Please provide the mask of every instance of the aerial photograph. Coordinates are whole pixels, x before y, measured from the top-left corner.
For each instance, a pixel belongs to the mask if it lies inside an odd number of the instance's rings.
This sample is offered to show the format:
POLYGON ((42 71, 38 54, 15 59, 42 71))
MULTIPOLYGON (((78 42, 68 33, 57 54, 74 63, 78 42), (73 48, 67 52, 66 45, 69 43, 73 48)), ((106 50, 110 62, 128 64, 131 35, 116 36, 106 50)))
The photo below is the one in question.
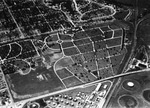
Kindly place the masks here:
POLYGON ((0 0, 0 108, 150 108, 150 0, 0 0))

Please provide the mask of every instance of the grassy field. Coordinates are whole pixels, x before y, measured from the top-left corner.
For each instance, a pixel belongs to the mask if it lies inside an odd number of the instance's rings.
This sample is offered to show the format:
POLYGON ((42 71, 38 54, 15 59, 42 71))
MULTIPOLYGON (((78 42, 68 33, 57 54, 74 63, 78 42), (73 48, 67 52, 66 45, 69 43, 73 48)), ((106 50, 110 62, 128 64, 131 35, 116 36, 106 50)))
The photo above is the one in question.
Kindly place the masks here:
POLYGON ((21 75, 18 73, 7 75, 6 78, 10 85, 9 84, 14 99, 19 99, 21 97, 28 98, 34 96, 36 96, 40 94, 43 94, 48 92, 52 92, 63 89, 64 87, 61 82, 58 78, 54 72, 52 68, 48 69, 41 67, 43 68, 38 68, 34 71, 31 71, 29 74, 25 75, 21 75), (14 95, 15 94, 17 95, 14 95))

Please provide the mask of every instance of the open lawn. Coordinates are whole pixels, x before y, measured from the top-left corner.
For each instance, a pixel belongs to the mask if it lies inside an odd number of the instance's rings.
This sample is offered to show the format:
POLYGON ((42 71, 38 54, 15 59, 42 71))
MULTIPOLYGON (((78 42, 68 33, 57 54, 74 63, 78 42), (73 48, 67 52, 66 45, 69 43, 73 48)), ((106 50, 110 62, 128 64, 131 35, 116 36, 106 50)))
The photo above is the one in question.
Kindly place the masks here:
POLYGON ((29 74, 25 75, 21 75, 18 73, 7 75, 6 78, 9 83, 9 84, 13 98, 15 99, 13 100, 18 99, 21 97, 26 98, 27 98, 31 97, 36 96, 39 94, 44 94, 44 92, 52 92, 63 89, 64 87, 63 85, 54 72, 53 68, 47 69, 43 67, 42 68, 38 67, 35 71, 31 71, 29 74))

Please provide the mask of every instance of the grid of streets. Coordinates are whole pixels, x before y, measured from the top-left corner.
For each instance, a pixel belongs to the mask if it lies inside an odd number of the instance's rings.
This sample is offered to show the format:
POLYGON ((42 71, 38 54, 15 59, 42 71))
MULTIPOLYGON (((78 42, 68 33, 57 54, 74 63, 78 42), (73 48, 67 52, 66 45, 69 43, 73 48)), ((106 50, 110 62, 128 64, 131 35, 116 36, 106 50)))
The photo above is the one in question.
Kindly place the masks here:
POLYGON ((73 34, 64 34, 61 32, 57 32, 74 26, 69 22, 67 17, 59 11, 39 6, 36 6, 34 1, 23 2, 23 7, 21 7, 17 4, 13 4, 9 3, 9 0, 0 0, 1 7, 0 8, 0 13, 2 13, 0 23, 0 27, 3 28, 0 32, 0 53, 0 59, 1 73, 3 77, 3 81, 1 84, 0 88, 10 89, 12 97, 16 101, 36 96, 42 94, 56 91, 79 85, 86 83, 92 82, 100 79, 105 78, 118 74, 119 67, 127 52, 126 46, 124 43, 125 36, 123 36, 123 28, 112 24, 106 26, 93 28, 84 30, 81 26, 82 30, 73 34), (51 17, 55 15, 55 17, 51 17), (38 88, 42 88, 39 90, 38 88))
MULTIPOLYGON (((76 33, 72 35, 66 34, 60 34, 54 35, 59 39, 54 42, 48 42, 47 40, 48 45, 51 48, 56 50, 60 48, 62 49, 63 53, 64 56, 62 58, 55 62, 54 66, 56 73, 64 84, 65 86, 68 85, 68 87, 73 86, 75 85, 68 81, 70 80, 74 80, 72 81, 73 83, 76 79, 76 83, 83 82, 81 83, 86 83, 90 81, 93 81, 100 78, 105 78, 117 74, 117 67, 121 62, 123 59, 126 52, 126 48, 125 46, 122 50, 122 43, 123 37, 122 28, 116 28, 112 29, 110 26, 106 26, 101 28, 96 28, 86 31, 84 30, 76 33), (116 62, 118 59, 118 63, 116 62), (67 84, 70 83, 69 85, 67 84)), ((56 39, 51 39, 54 40, 56 39)))

